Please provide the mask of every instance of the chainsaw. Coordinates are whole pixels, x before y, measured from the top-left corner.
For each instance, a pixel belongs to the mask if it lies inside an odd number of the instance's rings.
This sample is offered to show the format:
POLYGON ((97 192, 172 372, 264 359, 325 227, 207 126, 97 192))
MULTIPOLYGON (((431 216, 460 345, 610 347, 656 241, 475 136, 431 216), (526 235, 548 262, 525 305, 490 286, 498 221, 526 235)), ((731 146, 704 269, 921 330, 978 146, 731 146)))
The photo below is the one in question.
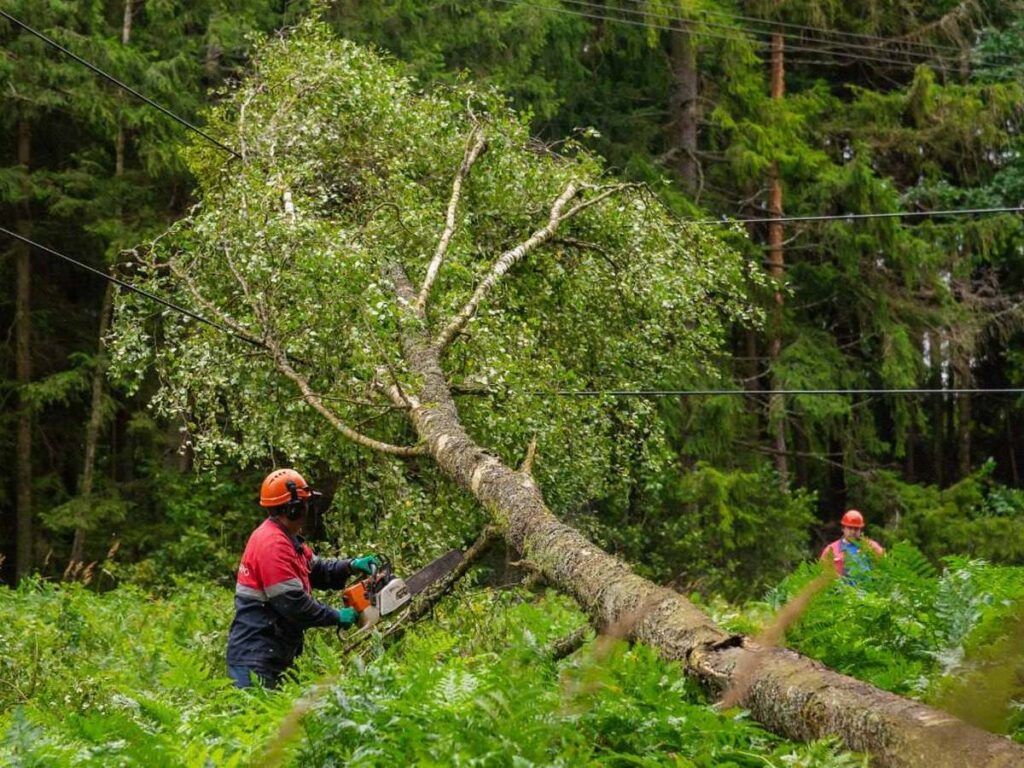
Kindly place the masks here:
POLYGON ((427 587, 452 572, 462 559, 462 551, 451 550, 404 580, 395 576, 390 558, 378 556, 382 563, 367 577, 345 589, 343 593, 343 603, 359 612, 358 626, 362 628, 373 626, 382 618, 399 610, 427 587))

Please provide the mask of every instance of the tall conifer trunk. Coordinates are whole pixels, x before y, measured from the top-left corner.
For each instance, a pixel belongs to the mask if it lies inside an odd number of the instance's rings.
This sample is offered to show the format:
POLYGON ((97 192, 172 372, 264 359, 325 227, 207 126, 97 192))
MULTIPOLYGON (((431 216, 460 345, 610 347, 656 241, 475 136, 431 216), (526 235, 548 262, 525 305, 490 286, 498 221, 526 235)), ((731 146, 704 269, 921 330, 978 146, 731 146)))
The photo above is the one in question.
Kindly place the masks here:
MULTIPOLYGON (((770 274, 780 285, 774 293, 769 332, 769 364, 773 367, 781 354, 782 346, 784 300, 781 285, 784 278, 783 227, 782 222, 770 222, 768 233, 768 262, 770 274)), ((769 411, 769 426, 773 435, 775 467, 783 483, 787 484, 789 476, 786 436, 785 400, 776 391, 780 385, 774 371, 770 378, 769 411)), ((771 96, 773 100, 781 100, 784 96, 784 41, 782 35, 775 33, 771 39, 771 96)), ((769 207, 771 216, 780 218, 783 214, 783 195, 778 162, 773 160, 770 176, 770 196, 769 207)))
MULTIPOLYGON (((100 310, 97 350, 91 386, 90 414, 87 422, 83 468, 79 484, 79 496, 87 500, 93 492, 96 457, 102 420, 102 413, 107 365, 105 338, 108 331, 114 296, 114 285, 108 282, 100 310)), ((119 124, 115 140, 115 161, 114 176, 119 179, 124 173, 126 137, 123 122, 119 124)), ((132 28, 134 0, 125 0, 122 20, 121 41, 124 46, 129 43, 132 28)), ((75 529, 70 558, 71 563, 83 561, 85 529, 80 523, 75 529)))
MULTIPOLYGON (((955 429, 957 437, 957 460, 958 480, 967 476, 971 473, 972 447, 972 402, 971 395, 966 393, 955 396, 955 429)), ((969 388, 973 383, 968 360, 964 359, 954 368, 954 380, 956 387, 969 388)))
POLYGON ((699 80, 695 47, 691 32, 682 22, 670 32, 671 66, 675 86, 670 101, 672 147, 677 153, 674 165, 682 180, 684 187, 689 194, 699 194, 701 184, 698 158, 699 100, 699 80))
MULTIPOLYGON (((19 243, 15 246, 16 274, 15 320, 15 356, 16 378, 19 389, 19 409, 16 427, 16 468, 15 475, 16 497, 16 575, 21 578, 31 570, 33 562, 33 524, 32 501, 33 468, 32 457, 32 412, 23 392, 32 380, 31 339, 31 257, 29 245, 19 243)), ((31 159, 31 124, 23 117, 17 124, 17 159, 23 170, 22 195, 17 224, 18 232, 28 238, 32 233, 29 171, 31 159)))
POLYGON ((958 398, 957 413, 958 449, 958 480, 965 477, 971 473, 971 451, 972 441, 971 437, 972 421, 972 403, 970 394, 963 394, 958 398))
POLYGON ((1012 485, 1019 486, 1021 478, 1019 473, 1016 452, 1016 440, 1014 432, 1013 421, 1010 416, 1009 409, 1004 409, 1004 413, 1003 420, 1006 438, 1006 448, 1008 456, 1012 485))
POLYGON ((947 411, 947 395, 934 396, 933 414, 931 422, 932 429, 933 483, 940 486, 944 484, 947 474, 945 470, 946 457, 945 450, 947 411))
MULTIPOLYGON (((79 484, 79 496, 87 500, 93 492, 96 459, 103 414, 104 385, 107 366, 105 339, 108 330, 114 295, 114 285, 108 282, 105 292, 100 312, 97 354, 92 378, 90 412, 86 427, 85 448, 82 473, 79 484)), ((80 523, 75 529, 70 558, 71 564, 83 561, 86 530, 80 523)))

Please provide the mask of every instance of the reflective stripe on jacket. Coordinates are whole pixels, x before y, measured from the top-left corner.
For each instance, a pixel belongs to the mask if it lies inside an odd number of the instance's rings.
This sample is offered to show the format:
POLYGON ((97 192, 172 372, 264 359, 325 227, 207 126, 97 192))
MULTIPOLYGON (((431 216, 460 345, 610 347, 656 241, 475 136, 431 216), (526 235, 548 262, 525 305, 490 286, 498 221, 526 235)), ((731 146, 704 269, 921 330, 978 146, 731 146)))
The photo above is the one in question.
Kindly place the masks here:
POLYGON ((235 615, 228 636, 227 661, 229 665, 250 667, 270 672, 280 672, 287 668, 302 651, 304 630, 317 626, 336 626, 339 620, 338 611, 315 600, 310 593, 312 589, 342 589, 351 573, 350 561, 346 559, 318 559, 300 537, 293 537, 275 518, 267 518, 250 536, 239 566, 235 594, 235 615))
MULTIPOLYGON (((822 551, 819 560, 831 559, 838 575, 842 577, 846 575, 845 570, 845 553, 842 546, 843 539, 840 538, 827 545, 822 551)), ((873 540, 868 538, 862 538, 861 541, 872 549, 876 555, 882 556, 885 550, 882 546, 873 540)))

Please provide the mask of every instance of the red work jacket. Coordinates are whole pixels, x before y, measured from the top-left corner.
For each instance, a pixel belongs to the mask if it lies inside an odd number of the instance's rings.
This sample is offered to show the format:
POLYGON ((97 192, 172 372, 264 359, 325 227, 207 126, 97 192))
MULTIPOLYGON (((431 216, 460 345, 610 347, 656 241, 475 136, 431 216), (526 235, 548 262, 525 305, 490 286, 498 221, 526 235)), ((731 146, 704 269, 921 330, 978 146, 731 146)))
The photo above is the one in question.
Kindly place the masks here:
POLYGON ((266 519, 250 536, 238 569, 235 593, 235 615, 228 636, 227 663, 233 666, 246 666, 268 672, 281 672, 302 652, 304 630, 316 626, 336 626, 339 621, 338 611, 311 597, 311 589, 342 589, 351 573, 350 561, 346 559, 324 559, 316 557, 301 537, 292 537, 280 522, 272 517, 266 519))

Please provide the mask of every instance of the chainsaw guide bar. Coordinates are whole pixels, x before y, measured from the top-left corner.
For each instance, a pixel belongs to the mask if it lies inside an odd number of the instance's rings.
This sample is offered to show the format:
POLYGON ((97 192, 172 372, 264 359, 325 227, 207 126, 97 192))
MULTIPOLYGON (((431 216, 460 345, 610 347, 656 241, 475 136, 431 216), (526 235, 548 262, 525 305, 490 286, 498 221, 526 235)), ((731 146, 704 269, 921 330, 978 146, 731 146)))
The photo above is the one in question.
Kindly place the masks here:
POLYGON ((451 550, 433 561, 423 568, 406 579, 405 584, 411 595, 416 595, 435 582, 452 572, 463 559, 463 553, 459 550, 451 550))

